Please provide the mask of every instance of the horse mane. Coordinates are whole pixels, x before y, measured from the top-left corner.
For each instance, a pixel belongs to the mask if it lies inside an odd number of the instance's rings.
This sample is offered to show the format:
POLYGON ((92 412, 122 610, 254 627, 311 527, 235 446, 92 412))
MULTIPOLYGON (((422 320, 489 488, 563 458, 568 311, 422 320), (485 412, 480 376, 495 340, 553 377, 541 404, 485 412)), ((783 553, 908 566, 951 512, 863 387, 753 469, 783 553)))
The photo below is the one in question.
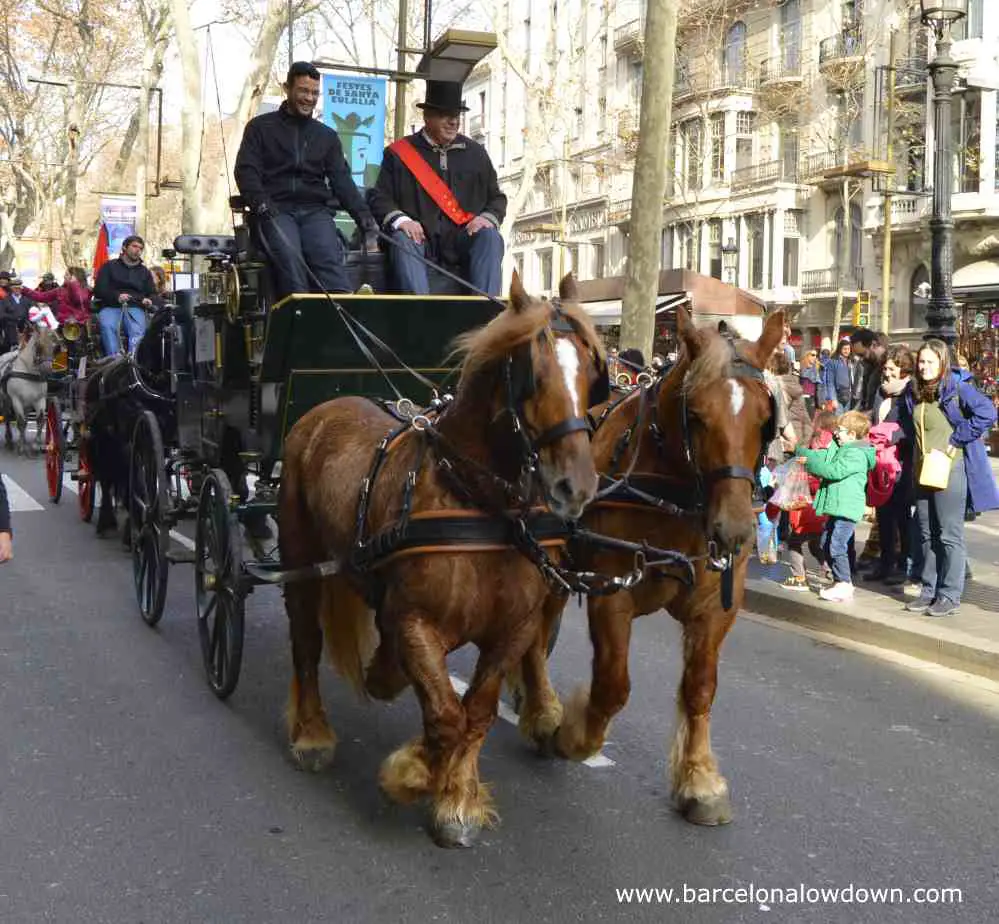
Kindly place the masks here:
MULTIPOLYGON (((548 299, 534 299, 529 306, 520 310, 506 309, 487 324, 477 329, 458 336, 453 343, 451 357, 463 356, 460 382, 465 382, 495 362, 506 357, 519 346, 533 340, 549 324, 552 306, 548 299)), ((591 319, 579 305, 573 302, 563 301, 559 306, 561 310, 571 321, 581 338, 603 359, 605 355, 602 341, 591 319)))
POLYGON ((703 329, 697 333, 703 342, 698 357, 689 362, 684 379, 683 387, 688 395, 715 385, 719 380, 732 376, 732 359, 741 359, 756 365, 740 347, 751 346, 750 342, 741 339, 731 340, 710 329, 703 329))

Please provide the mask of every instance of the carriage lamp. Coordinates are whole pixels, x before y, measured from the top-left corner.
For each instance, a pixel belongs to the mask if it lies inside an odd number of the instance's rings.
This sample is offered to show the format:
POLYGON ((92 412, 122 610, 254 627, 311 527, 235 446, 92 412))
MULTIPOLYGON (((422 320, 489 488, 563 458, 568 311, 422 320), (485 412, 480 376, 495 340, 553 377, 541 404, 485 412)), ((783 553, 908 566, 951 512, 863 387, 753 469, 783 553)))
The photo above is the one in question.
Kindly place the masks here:
POLYGON ((953 178, 953 147, 951 117, 951 98, 957 71, 957 63, 950 55, 952 45, 951 26, 968 14, 968 0, 920 0, 922 22, 934 30, 936 38, 936 53, 928 67, 934 90, 934 122, 935 140, 932 215, 930 222, 931 238, 931 293, 926 315, 928 329, 924 335, 926 339, 936 337, 951 345, 957 342, 956 313, 952 287, 953 261, 953 224, 951 215, 953 178))
POLYGON ((735 285, 735 276, 738 248, 733 238, 729 237, 726 243, 721 247, 722 261, 723 268, 725 273, 726 281, 731 285, 735 285))

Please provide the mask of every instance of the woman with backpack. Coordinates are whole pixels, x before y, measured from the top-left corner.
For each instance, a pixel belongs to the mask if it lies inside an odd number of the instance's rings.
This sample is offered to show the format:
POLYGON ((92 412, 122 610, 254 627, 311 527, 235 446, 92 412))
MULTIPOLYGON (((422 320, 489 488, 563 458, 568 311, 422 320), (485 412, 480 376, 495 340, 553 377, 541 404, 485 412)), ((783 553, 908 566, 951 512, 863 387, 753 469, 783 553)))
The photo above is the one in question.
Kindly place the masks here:
POLYGON ((914 449, 913 460, 916 512, 924 558, 919 597, 906 605, 907 611, 941 617, 957 611, 964 588, 966 555, 964 524, 967 509, 978 513, 999 508, 999 491, 981 438, 996 423, 996 410, 991 401, 979 392, 969 380, 951 367, 951 353, 944 341, 928 339, 917 354, 915 374, 902 397, 901 424, 914 449))
MULTIPOLYGON (((894 455, 901 470, 894 483, 879 495, 869 490, 869 501, 875 506, 880 542, 880 555, 877 567, 864 577, 864 581, 880 581, 892 587, 905 584, 905 562, 909 553, 909 538, 912 498, 912 447, 901 425, 902 399, 913 370, 913 356, 908 347, 899 345, 889 348, 882 367, 881 384, 872 408, 873 427, 869 438, 877 446, 882 437, 887 445, 894 447, 894 455)), ((879 461, 872 476, 877 481, 882 451, 878 450, 879 461)))

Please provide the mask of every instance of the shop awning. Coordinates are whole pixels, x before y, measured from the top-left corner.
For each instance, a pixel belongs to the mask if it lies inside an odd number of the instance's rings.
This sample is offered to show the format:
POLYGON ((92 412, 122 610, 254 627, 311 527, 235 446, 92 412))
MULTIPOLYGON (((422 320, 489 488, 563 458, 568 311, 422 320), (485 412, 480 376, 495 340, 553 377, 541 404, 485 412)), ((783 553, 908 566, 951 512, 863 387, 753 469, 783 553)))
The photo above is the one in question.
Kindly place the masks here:
POLYGON ((952 278, 952 286, 955 298, 959 300, 977 297, 982 298, 999 298, 999 259, 986 259, 969 264, 955 271, 952 278))

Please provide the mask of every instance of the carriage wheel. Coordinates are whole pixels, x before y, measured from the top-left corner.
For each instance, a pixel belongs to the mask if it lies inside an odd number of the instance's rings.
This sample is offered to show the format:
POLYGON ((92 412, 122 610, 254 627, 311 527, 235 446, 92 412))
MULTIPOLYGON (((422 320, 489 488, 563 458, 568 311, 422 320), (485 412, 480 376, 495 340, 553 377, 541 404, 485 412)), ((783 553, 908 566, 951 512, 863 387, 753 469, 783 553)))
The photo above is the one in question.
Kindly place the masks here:
POLYGON ((241 584, 241 562, 240 533, 236 517, 230 508, 231 486, 226 474, 214 468, 202 483, 197 512, 195 544, 195 573, 198 626, 204 663, 209 684, 216 696, 225 700, 237 686, 241 665, 244 629, 244 593, 241 584))
POLYGON ((167 521, 169 506, 162 437, 158 422, 153 412, 145 411, 137 419, 132 438, 129 465, 129 493, 128 500, 130 541, 136 595, 141 617, 149 626, 155 626, 162 616, 165 603, 168 575, 169 527, 167 521))
POLYGON ((65 457, 61 407, 57 398, 49 398, 46 405, 45 428, 45 463, 48 492, 50 502, 59 504, 62 494, 65 457))
POLYGON ((81 520, 86 523, 90 523, 94 514, 96 489, 90 460, 89 437, 80 437, 78 452, 77 478, 78 492, 78 507, 81 520))

